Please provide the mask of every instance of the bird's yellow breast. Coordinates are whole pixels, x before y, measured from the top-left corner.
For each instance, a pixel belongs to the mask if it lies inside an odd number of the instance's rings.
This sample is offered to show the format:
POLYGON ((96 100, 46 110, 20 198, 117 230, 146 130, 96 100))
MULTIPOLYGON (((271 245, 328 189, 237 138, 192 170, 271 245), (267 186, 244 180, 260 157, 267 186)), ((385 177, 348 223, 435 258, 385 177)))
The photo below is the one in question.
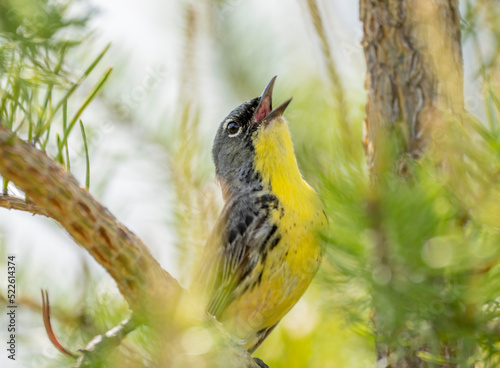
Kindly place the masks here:
POLYGON ((263 260, 252 272, 251 278, 260 277, 262 281, 259 286, 246 292, 237 300, 231 304, 225 313, 235 325, 230 329, 241 332, 238 337, 249 340, 246 346, 250 347, 254 342, 251 336, 246 336, 245 331, 259 331, 274 325, 293 307, 308 287, 320 264, 322 252, 318 239, 318 234, 325 221, 320 200, 317 194, 303 179, 298 168, 289 131, 285 121, 278 118, 271 126, 263 127, 254 138, 255 157, 254 162, 254 170, 260 174, 265 190, 277 197, 280 206, 270 212, 270 219, 276 225, 280 240, 277 246, 268 251, 263 260))
POLYGON ((285 121, 281 118, 272 122, 270 126, 261 128, 254 140, 255 155, 254 162, 255 170, 260 173, 265 184, 269 185, 272 192, 286 208, 294 209, 300 216, 307 217, 314 217, 315 213, 321 212, 321 205, 318 197, 316 193, 303 179, 298 167, 289 130, 285 121))

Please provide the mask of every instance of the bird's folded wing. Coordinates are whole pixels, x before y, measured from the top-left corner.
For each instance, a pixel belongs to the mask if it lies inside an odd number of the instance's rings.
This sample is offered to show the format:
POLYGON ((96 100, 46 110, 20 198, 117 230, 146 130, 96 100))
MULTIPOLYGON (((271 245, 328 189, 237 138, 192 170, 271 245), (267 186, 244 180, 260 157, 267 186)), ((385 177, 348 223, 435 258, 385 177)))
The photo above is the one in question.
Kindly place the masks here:
POLYGON ((269 221, 269 211, 252 205, 245 201, 232 201, 227 203, 216 227, 207 245, 203 262, 203 270, 199 270, 204 273, 202 283, 205 283, 205 290, 208 294, 207 312, 214 316, 219 318, 227 306, 245 290, 244 286, 252 284, 252 278, 258 277, 254 271, 255 267, 261 262, 265 244, 276 229, 269 221))

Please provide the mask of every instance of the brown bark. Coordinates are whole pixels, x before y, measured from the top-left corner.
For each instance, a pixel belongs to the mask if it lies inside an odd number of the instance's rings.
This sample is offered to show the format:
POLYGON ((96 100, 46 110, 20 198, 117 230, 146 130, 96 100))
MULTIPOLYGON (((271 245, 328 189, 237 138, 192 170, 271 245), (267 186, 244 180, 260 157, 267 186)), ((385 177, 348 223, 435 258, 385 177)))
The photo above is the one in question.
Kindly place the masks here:
POLYGON ((10 209, 21 210, 19 211, 29 212, 35 215, 36 214, 45 216, 50 217, 43 207, 41 207, 32 201, 22 198, 9 196, 5 195, 0 195, 0 207, 6 208, 10 210, 10 209))
MULTIPOLYGON (((439 144, 439 137, 444 131, 444 123, 452 116, 459 122, 463 109, 463 71, 458 6, 458 0, 360 0, 360 18, 363 23, 363 44, 367 68, 366 85, 368 95, 363 143, 373 179, 383 177, 386 172, 394 170, 400 174, 406 173, 408 160, 418 159, 426 149, 439 144), (396 156, 388 156, 385 152, 395 146, 396 156)), ((397 345, 397 336, 404 334, 404 330, 392 331, 376 316, 379 311, 375 308, 373 317, 377 336, 376 348, 379 367, 453 367, 448 363, 430 363, 425 361, 426 341, 414 341, 409 347, 397 345)), ((371 212, 377 234, 376 260, 390 269, 388 261, 390 254, 382 227, 379 223, 378 203, 372 203, 371 212)), ((441 348, 443 361, 454 361, 456 343, 443 342, 441 348)))
POLYGON ((135 312, 146 309, 150 312, 164 313, 169 305, 173 305, 177 295, 181 289, 176 280, 167 273, 152 256, 140 239, 123 225, 84 188, 80 186, 73 176, 43 152, 18 138, 5 128, 0 127, 0 172, 3 178, 13 182, 27 194, 32 200, 23 205, 18 201, 10 202, 11 207, 45 215, 59 222, 74 240, 91 254, 106 270, 114 279, 121 293, 135 312), (158 304, 162 300, 164 305, 158 304))
POLYGON ((459 23, 458 0, 436 0, 430 1, 408 0, 360 0, 360 18, 363 23, 363 44, 367 68, 366 86, 368 93, 368 99, 366 107, 365 134, 363 142, 371 169, 377 165, 378 151, 384 148, 376 141, 387 131, 397 135, 400 157, 404 159, 405 154, 414 158, 419 157, 429 141, 434 139, 436 133, 445 114, 462 112, 463 106, 463 70, 459 23))

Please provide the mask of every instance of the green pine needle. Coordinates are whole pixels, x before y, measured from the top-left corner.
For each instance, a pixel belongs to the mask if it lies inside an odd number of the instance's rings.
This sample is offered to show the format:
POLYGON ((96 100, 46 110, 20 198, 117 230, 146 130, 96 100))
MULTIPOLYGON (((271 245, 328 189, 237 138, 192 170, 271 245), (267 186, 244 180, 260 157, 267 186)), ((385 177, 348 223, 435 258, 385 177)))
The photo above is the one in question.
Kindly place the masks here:
POLYGON ((83 140, 85 153, 86 163, 86 174, 85 185, 87 189, 89 189, 90 181, 90 163, 88 150, 87 139, 85 131, 84 126, 81 119, 79 121, 82 136, 83 140))
POLYGON ((69 135, 77 121, 85 109, 90 103, 102 88, 103 87, 112 71, 112 68, 108 68, 100 80, 93 89, 87 97, 72 119, 67 128, 65 132, 62 140, 60 144, 62 148, 62 146, 67 144, 67 140, 69 135))

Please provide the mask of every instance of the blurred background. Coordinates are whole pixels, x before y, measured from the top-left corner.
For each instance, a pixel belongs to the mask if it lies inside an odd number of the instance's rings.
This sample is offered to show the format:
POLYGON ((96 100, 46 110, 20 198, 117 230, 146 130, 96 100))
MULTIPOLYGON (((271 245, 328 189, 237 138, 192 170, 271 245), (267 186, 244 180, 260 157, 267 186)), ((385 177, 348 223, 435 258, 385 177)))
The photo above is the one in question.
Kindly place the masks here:
MULTIPOLYGON (((367 197, 368 177, 361 141, 366 93, 364 88, 365 68, 357 1, 330 1, 291 1, 279 0, 175 1, 143 0, 63 1, 1 0, 0 28, 4 34, 0 40, 0 80, 4 89, 11 73, 8 57, 16 42, 34 42, 27 48, 46 47, 50 67, 65 46, 60 82, 61 91, 79 78, 108 44, 112 44, 66 104, 69 117, 73 115, 110 67, 114 68, 99 93, 79 117, 85 126, 90 167, 88 177, 85 148, 78 127, 68 138, 64 162, 82 183, 89 179, 91 193, 144 241, 155 257, 184 287, 189 287, 192 266, 223 204, 210 155, 212 139, 220 122, 236 105, 259 95, 272 76, 278 75, 275 91, 276 104, 292 96, 294 100, 286 112, 304 178, 323 195, 332 224, 327 258, 312 287, 255 354, 272 367, 371 367, 375 362, 374 340, 369 327, 370 299, 366 279, 386 277, 365 267, 370 258, 370 243, 362 208, 362 199, 367 197)), ((14 363, 0 353, 0 367, 51 367, 72 365, 49 342, 42 323, 40 288, 49 289, 54 325, 59 338, 73 351, 85 345, 90 338, 109 329, 128 315, 128 309, 112 280, 86 252, 78 247, 56 223, 40 216, 0 209, 0 256, 16 255, 19 312, 18 361, 14 363)), ((467 110, 482 120, 489 116, 484 80, 479 77, 486 67, 493 83, 499 80, 497 60, 500 36, 498 1, 460 1, 463 20, 467 110)), ((61 110, 46 137, 47 152, 58 155, 57 132, 61 132, 61 110)), ((32 66, 19 71, 32 85, 47 83, 32 66)), ((127 338, 127 348, 136 353, 145 343, 139 336, 127 338)), ((6 339, 6 315, 2 306, 0 317, 0 341, 6 339)), ((6 262, 0 261, 2 298, 6 289, 6 262)), ((431 270, 449 265, 432 263, 434 258, 423 251, 431 270)), ((481 250, 483 257, 495 257, 498 253, 487 247, 481 250)), ((24 138, 28 134, 24 126, 19 131, 24 138)), ((414 277, 424 279, 426 269, 414 277)))

